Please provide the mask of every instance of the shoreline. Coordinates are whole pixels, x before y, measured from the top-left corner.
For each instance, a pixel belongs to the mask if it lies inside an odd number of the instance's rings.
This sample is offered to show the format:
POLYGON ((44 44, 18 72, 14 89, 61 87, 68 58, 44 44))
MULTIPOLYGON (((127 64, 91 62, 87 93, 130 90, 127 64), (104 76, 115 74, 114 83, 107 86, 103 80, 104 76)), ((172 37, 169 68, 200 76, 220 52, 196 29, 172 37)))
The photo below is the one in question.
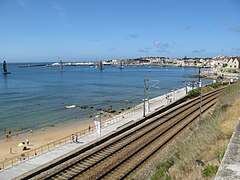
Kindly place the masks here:
MULTIPOLYGON (((90 126, 94 126, 93 117, 91 118, 81 119, 81 120, 73 122, 67 122, 60 125, 59 124, 52 127, 50 126, 47 127, 42 129, 37 129, 32 131, 28 131, 21 134, 10 136, 12 137, 0 139, 1 148, 0 151, 0 161, 2 161, 10 158, 17 155, 28 152, 29 151, 24 151, 23 152, 22 147, 18 147, 18 143, 29 141, 29 145, 27 147, 31 149, 29 150, 35 149, 47 144, 68 136, 77 132, 88 129, 90 124, 90 126)), ((102 115, 101 121, 105 121, 105 125, 110 121, 116 119, 117 119, 128 116, 128 113, 142 107, 143 103, 140 103, 129 109, 126 108, 125 110, 118 114, 115 114, 111 113, 111 117, 107 116, 110 114, 103 116, 102 115)), ((151 103, 155 103, 157 101, 161 102, 164 96, 168 95, 170 94, 174 92, 167 92, 166 94, 158 96, 154 98, 150 99, 150 106, 152 104, 151 103)), ((154 106, 150 107, 152 112, 155 109, 154 106)), ((179 90, 173 91, 176 93, 180 92, 181 90, 180 88, 179 90)), ((184 87, 182 91, 185 91, 184 87)), ((175 100, 174 98, 173 96, 173 100, 175 100)))

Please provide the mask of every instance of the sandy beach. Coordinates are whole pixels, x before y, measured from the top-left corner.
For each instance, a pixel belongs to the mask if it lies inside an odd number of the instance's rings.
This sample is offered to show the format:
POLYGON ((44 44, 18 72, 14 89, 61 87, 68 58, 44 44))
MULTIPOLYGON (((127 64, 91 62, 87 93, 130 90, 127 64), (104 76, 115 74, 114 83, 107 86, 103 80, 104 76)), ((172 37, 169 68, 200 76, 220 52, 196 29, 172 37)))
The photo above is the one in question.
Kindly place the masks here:
MULTIPOLYGON (((92 128, 94 125, 93 118, 90 118, 88 119, 81 120, 60 125, 56 125, 53 127, 46 127, 41 129, 37 129, 17 135, 15 134, 7 138, 0 139, 0 146, 1 144, 0 153, 0 162, 2 161, 10 158, 17 155, 28 152, 28 150, 23 150, 23 145, 22 147, 18 147, 18 143, 24 142, 29 150, 32 150, 53 142, 57 140, 61 139, 80 131, 84 130, 88 131, 90 125, 92 128), (30 141, 28 146, 26 141, 30 141)), ((102 115, 101 120, 103 121, 110 118, 106 115, 102 115)))
POLYGON ((25 142, 25 144, 27 139, 29 142, 28 148, 33 149, 37 148, 54 141, 60 139, 77 132, 86 129, 88 129, 89 125, 93 126, 94 125, 89 119, 89 122, 86 121, 82 122, 81 121, 63 125, 65 126, 57 126, 50 128, 51 127, 32 131, 32 134, 30 131, 22 134, 20 134, 17 136, 15 135, 8 138, 1 139, 0 142, 1 146, 0 151, 0 161, 27 152, 22 150, 23 147, 18 147, 19 142, 25 142), (10 148, 12 148, 12 153, 10 149, 10 148))

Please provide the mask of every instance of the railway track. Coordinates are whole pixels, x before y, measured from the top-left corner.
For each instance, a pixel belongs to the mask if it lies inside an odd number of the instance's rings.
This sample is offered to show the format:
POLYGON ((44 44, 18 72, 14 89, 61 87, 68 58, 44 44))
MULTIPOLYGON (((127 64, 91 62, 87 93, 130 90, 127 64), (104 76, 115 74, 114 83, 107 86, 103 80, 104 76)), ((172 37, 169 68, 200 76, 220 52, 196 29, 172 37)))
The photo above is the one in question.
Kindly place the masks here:
MULTIPOLYGON (((124 131, 120 129, 118 134, 105 141, 104 140, 99 144, 91 148, 87 151, 66 157, 65 157, 64 161, 59 162, 47 167, 39 168, 32 173, 28 173, 18 178, 21 179, 32 179, 30 178, 39 179, 123 179, 129 176, 132 172, 146 161, 150 157, 160 150, 164 145, 172 139, 184 128, 190 123, 199 117, 200 98, 195 98, 195 99, 188 101, 150 118, 136 126, 132 125, 133 128, 124 131)), ((202 112, 206 111, 216 103, 216 100, 222 90, 223 89, 219 89, 203 96, 202 101, 202 112)))

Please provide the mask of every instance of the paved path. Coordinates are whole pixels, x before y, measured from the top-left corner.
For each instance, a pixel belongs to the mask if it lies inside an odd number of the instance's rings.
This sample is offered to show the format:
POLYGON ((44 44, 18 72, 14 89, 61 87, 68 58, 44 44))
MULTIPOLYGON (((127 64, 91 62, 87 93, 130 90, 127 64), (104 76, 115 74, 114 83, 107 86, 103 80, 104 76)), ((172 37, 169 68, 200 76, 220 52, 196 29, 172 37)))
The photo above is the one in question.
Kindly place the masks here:
MULTIPOLYGON (((99 134, 95 131, 78 138, 80 139, 77 140, 81 143, 67 143, 54 149, 37 156, 34 157, 23 161, 13 166, 0 171, 0 179, 12 179, 35 168, 40 166, 71 151, 99 138, 99 134)), ((115 130, 119 127, 129 122, 137 119, 142 117, 143 115, 143 104, 139 104, 141 105, 136 106, 133 111, 128 111, 128 114, 124 113, 120 115, 118 115, 118 118, 114 118, 105 123, 106 126, 101 130, 101 135, 103 136, 115 130)), ((159 108, 171 102, 168 102, 170 101, 166 99, 166 95, 161 95, 163 96, 160 96, 150 100, 150 103, 149 112, 151 112, 158 108, 159 108)), ((168 95, 169 95, 171 100, 174 101, 179 99, 185 96, 186 95, 185 90, 185 88, 183 88, 167 94, 168 95)))
POLYGON ((240 120, 235 131, 232 136, 231 140, 229 144, 226 152, 223 159, 220 167, 215 178, 217 180, 240 180, 240 120))

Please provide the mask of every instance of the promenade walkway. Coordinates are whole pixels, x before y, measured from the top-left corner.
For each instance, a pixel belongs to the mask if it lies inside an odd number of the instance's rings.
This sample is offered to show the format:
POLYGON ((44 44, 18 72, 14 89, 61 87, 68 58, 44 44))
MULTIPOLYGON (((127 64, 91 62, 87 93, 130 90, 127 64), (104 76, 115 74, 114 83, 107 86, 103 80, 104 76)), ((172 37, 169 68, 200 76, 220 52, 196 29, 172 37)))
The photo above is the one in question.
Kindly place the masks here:
MULTIPOLYGON (((42 154, 23 161, 8 168, 4 169, 0 171, 0 179, 12 179, 18 177, 18 176, 44 164, 65 154, 90 142, 95 140, 100 137, 100 135, 95 131, 87 134, 83 136, 78 138, 78 143, 71 142, 62 145, 56 148, 42 154)), ((134 108, 134 112, 127 114, 124 113, 117 116, 121 117, 119 119, 113 118, 105 122, 104 127, 101 131, 101 136, 103 136, 115 130, 119 127, 125 124, 138 119, 143 116, 143 103, 134 108)), ((180 89, 167 94, 154 98, 149 101, 149 108, 146 108, 151 112, 156 109, 168 104, 172 101, 178 100, 186 95, 185 88, 180 89), (166 95, 169 95, 169 100, 166 99, 166 95)))
POLYGON ((230 142, 228 146, 227 150, 221 163, 221 165, 219 169, 215 178, 215 180, 240 180, 240 120, 239 122, 234 133, 233 134, 230 142))

